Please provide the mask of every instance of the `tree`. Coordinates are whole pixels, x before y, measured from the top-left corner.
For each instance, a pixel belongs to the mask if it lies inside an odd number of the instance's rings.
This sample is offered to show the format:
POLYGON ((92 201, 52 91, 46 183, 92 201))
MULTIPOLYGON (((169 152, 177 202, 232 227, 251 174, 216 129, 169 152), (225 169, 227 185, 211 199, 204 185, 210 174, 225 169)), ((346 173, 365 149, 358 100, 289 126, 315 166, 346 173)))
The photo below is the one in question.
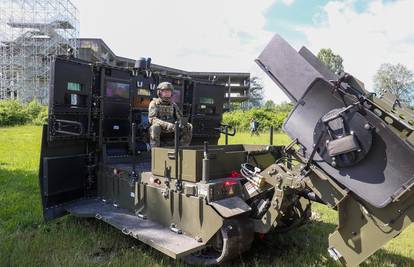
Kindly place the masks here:
POLYGON ((408 69, 405 65, 399 64, 394 65, 392 64, 386 63, 381 65, 374 77, 374 81, 375 91, 381 95, 387 92, 393 94, 401 101, 406 103, 411 106, 413 105, 414 101, 414 76, 413 72, 408 69))
POLYGON ((261 106, 263 101, 264 95, 264 89, 262 81, 259 77, 258 77, 255 76, 250 79, 249 98, 249 107, 256 107, 261 106))
POLYGON ((343 59, 340 55, 334 54, 332 50, 329 48, 323 48, 317 53, 317 58, 336 74, 338 74, 344 71, 343 63, 343 59))
POLYGON ((267 100, 264 105, 264 106, 266 110, 270 110, 275 108, 275 104, 274 101, 270 100, 267 100))

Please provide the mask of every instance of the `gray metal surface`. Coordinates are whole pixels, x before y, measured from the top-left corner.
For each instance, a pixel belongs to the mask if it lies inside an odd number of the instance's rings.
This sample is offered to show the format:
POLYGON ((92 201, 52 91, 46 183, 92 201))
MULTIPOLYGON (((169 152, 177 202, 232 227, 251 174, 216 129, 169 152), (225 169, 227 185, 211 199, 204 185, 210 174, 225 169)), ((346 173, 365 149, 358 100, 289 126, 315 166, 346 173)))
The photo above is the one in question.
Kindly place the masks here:
POLYGON ((245 203, 241 198, 236 196, 236 197, 225 198, 225 199, 215 201, 208 203, 216 209, 219 214, 225 218, 229 218, 233 216, 239 215, 247 212, 251 210, 250 206, 245 203))
MULTIPOLYGON (((364 159, 354 166, 341 168, 336 169, 321 159, 316 152, 314 161, 330 175, 339 182, 345 186, 358 196, 374 206, 381 208, 388 204, 404 190, 409 187, 414 183, 414 151, 403 141, 388 128, 379 118, 369 111, 367 111, 365 117, 376 129, 373 134, 373 141, 371 150, 364 159)), ((313 148, 313 135, 315 127, 319 119, 331 110, 336 108, 343 107, 343 103, 337 95, 332 93, 332 85, 322 79, 318 79, 309 89, 292 112, 284 125, 284 129, 292 139, 298 138, 298 140, 306 149, 306 156, 308 158, 313 148)))
MULTIPOLYGON (((135 171, 138 173, 151 171, 151 161, 144 161, 142 162, 137 162, 135 165, 135 171)), ((127 171, 132 171, 132 163, 115 163, 113 164, 109 164, 107 165, 111 168, 115 168, 120 169, 127 171)))
POLYGON ((129 235, 149 245, 173 258, 178 258, 189 254, 202 248, 205 244, 183 234, 179 234, 172 232, 169 228, 147 219, 142 219, 122 208, 116 208, 112 205, 103 203, 100 199, 83 199, 71 203, 65 206, 66 210, 72 214, 79 217, 94 217, 103 221, 115 227, 120 230, 125 234, 129 235))
POLYGON ((324 77, 310 64, 292 47, 279 35, 275 35, 271 41, 262 52, 256 61, 256 62, 263 70, 285 93, 293 102, 297 102, 301 98, 305 91, 314 79, 318 77, 324 77))
POLYGON ((333 72, 315 56, 307 47, 303 46, 299 51, 298 53, 311 65, 327 80, 336 80, 340 77, 333 72))

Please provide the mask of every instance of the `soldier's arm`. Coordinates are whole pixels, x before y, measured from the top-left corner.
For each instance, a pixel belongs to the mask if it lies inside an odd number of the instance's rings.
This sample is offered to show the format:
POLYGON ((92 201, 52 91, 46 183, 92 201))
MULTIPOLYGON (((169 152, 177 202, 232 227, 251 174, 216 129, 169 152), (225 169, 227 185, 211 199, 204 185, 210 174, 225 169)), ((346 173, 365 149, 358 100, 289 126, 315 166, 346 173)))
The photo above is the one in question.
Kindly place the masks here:
POLYGON ((150 124, 153 125, 157 123, 161 122, 163 121, 157 118, 158 112, 158 108, 155 102, 153 101, 151 101, 149 105, 148 112, 148 119, 150 124))
POLYGON ((164 130, 168 130, 171 131, 172 125, 174 125, 166 121, 162 120, 158 118, 158 107, 155 101, 151 101, 149 105, 148 114, 148 119, 151 125, 157 125, 161 126, 164 130))

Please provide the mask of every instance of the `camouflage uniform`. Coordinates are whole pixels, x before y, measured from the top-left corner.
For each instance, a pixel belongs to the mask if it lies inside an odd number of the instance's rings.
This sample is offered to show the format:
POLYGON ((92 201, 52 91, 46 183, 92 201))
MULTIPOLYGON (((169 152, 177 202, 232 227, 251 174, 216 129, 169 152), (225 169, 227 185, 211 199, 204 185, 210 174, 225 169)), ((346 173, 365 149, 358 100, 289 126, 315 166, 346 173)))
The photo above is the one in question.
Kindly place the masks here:
MULTIPOLYGON (((149 130, 150 134, 150 138, 151 146, 156 147, 160 147, 160 139, 161 133, 172 133, 175 131, 175 127, 174 123, 178 120, 183 117, 183 115, 176 103, 168 101, 164 101, 160 98, 154 98, 149 105, 149 109, 148 116, 151 126, 149 130)), ((187 146, 190 144, 192 137, 192 126, 189 122, 180 129, 180 144, 183 146, 187 146)))

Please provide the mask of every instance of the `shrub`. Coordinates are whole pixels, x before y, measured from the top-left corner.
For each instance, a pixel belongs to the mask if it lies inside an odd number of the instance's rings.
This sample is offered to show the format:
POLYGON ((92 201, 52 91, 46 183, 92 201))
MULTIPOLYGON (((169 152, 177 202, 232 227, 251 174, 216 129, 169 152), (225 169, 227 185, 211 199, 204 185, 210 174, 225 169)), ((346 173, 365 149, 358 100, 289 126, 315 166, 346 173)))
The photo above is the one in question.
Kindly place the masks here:
POLYGON ((41 125, 47 121, 47 117, 48 113, 47 110, 47 106, 42 105, 38 102, 34 100, 26 104, 23 104, 18 101, 14 100, 0 100, 0 126, 9 126, 22 124, 29 123, 33 123, 37 125, 41 125))
POLYGON ((0 103, 0 126, 6 126, 19 124, 23 124, 29 121, 30 121, 30 117, 25 108, 24 105, 19 102, 15 100, 1 100, 0 103))
POLYGON ((36 118, 34 118, 32 122, 36 125, 42 125, 46 123, 47 123, 48 115, 48 111, 46 106, 43 106, 42 109, 42 111, 38 114, 36 118))
POLYGON ((41 112, 45 109, 45 106, 41 105, 38 101, 34 100, 33 100, 27 104, 25 109, 26 109, 27 114, 29 115, 31 120, 32 120, 36 119, 41 112))
POLYGON ((237 110, 230 112, 224 113, 223 118, 223 123, 230 125, 234 127, 240 131, 246 131, 250 130, 250 122, 253 117, 259 124, 259 131, 267 130, 271 125, 276 130, 280 130, 291 109, 292 109, 292 104, 288 103, 281 103, 283 104, 275 105, 272 109, 260 108, 256 108, 248 110, 237 110))

